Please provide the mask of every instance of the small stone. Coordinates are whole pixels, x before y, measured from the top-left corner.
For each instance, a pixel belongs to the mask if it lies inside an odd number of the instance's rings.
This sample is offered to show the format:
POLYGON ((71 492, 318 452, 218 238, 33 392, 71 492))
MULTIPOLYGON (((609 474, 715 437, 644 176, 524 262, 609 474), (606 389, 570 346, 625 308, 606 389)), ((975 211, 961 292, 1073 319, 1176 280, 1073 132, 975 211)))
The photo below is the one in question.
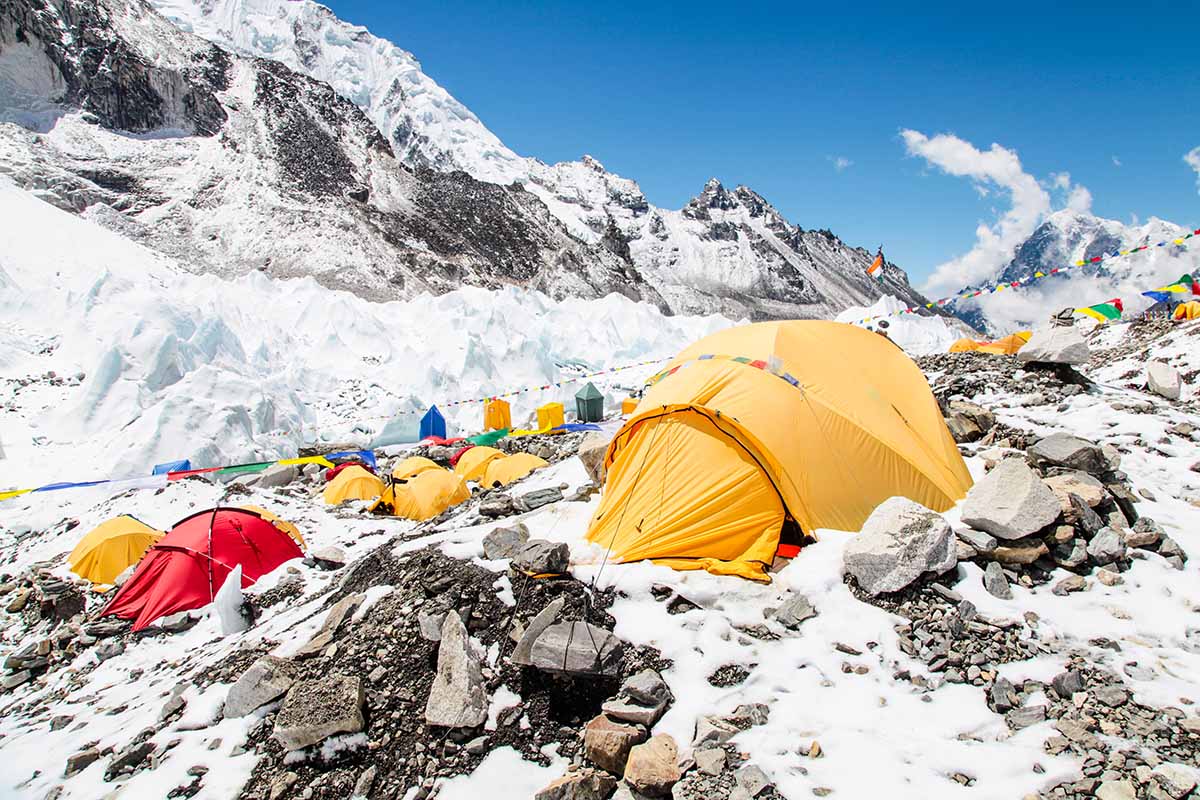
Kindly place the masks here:
POLYGON ((1082 674, 1077 670, 1070 670, 1059 674, 1052 679, 1051 684, 1055 693, 1063 700, 1068 700, 1077 692, 1083 691, 1084 685, 1082 674))
POLYGON ((1104 585, 1110 587, 1122 584, 1124 581, 1120 574, 1109 569, 1098 569, 1095 574, 1099 582, 1104 585))
POLYGON ((747 765, 738 770, 735 774, 736 785, 744 789, 747 795, 752 798, 757 796, 772 783, 762 770, 755 765, 747 765))
POLYGON ((515 511, 514 503, 512 497, 506 494, 500 493, 493 493, 481 502, 478 510, 481 515, 487 517, 495 518, 512 515, 515 511))
POLYGON ((265 704, 285 694, 295 681, 288 671, 288 662, 284 659, 267 655, 255 661, 230 688, 224 704, 224 716, 231 719, 245 716, 265 704))
POLYGON ((1065 596, 1070 593, 1084 591, 1088 586, 1087 582, 1082 576, 1076 575, 1071 575, 1059 581, 1052 589, 1052 593, 1059 596, 1065 596))
POLYGON ((694 760, 698 769, 705 774, 713 776, 719 775, 724 769, 727 761, 727 754, 722 748, 709 748, 696 751, 693 755, 694 760))
POLYGON ((1131 782, 1124 780, 1111 780, 1101 783, 1095 793, 1096 800, 1136 800, 1136 795, 1135 788, 1131 782))
POLYGON ((320 568, 327 570, 333 570, 338 569, 344 566, 346 562, 346 557, 344 552, 341 548, 334 546, 327 546, 310 552, 309 557, 313 559, 320 568))
POLYGON ((1002 564, 1017 565, 1028 565, 1049 553, 1048 546, 1041 540, 1026 541, 1019 543, 996 547, 991 555, 994 560, 1002 564))
POLYGON ((562 490, 556 486, 536 490, 526 493, 520 496, 517 502, 521 506, 526 510, 533 510, 563 500, 564 496, 562 490))
POLYGON ((364 696, 361 678, 333 674, 296 682, 289 690, 275 721, 273 735, 286 750, 294 750, 310 746, 338 733, 354 733, 363 730, 365 721, 363 715, 364 696))
POLYGON ((375 766, 371 765, 361 773, 355 784, 353 796, 364 798, 368 797, 375 781, 377 771, 375 766))
POLYGON ((957 537, 968 544, 978 552, 985 555, 993 552, 998 545, 998 540, 994 537, 987 533, 969 528, 961 528, 954 531, 957 537))
POLYGON ((622 775, 631 749, 646 739, 646 729, 636 726, 617 723, 602 714, 589 721, 583 730, 584 752, 588 759, 598 766, 616 775, 622 775))
POLYGON ((72 755, 67 759, 64 773, 64 777, 70 777, 81 771, 100 758, 100 753, 98 749, 94 748, 88 748, 72 755))
POLYGON ((428 725, 452 728, 472 728, 482 725, 487 718, 488 700, 479 660, 470 644, 467 631, 456 611, 449 611, 443 623, 438 651, 437 671, 425 706, 425 720, 428 725))
POLYGON ((1011 588, 1000 564, 996 562, 990 562, 984 571, 983 584, 988 593, 998 598, 1007 600, 1012 598, 1011 588))
POLYGON ((484 555, 488 560, 512 559, 521 551, 529 539, 529 533, 527 527, 523 524, 519 523, 511 527, 499 527, 491 531, 484 537, 483 544, 484 555))
POLYGON ((1095 535, 1088 544, 1087 549, 1089 555, 1096 564, 1103 565, 1112 563, 1126 556, 1126 547, 1124 541, 1119 533, 1111 528, 1104 528, 1095 535))
POLYGON ((529 658, 531 665, 544 670, 569 674, 582 674, 613 675, 618 674, 624 643, 609 631, 582 621, 557 623, 546 628, 533 643, 529 658))
POLYGON ((962 520, 964 524, 1006 540, 1020 539, 1035 533, 1053 522, 1062 512, 1056 496, 1022 459, 1010 458, 1004 460, 970 489, 962 506, 962 520))
POLYGON ((1019 730, 1044 721, 1046 717, 1046 707, 1043 705, 1032 706, 1014 709, 1005 715, 1006 720, 1010 726, 1015 730, 1019 730))
POLYGON ((272 781, 269 787, 269 800, 281 800, 297 782, 299 777, 295 772, 287 771, 276 776, 272 781))
POLYGON ((808 619, 815 617, 818 613, 806 596, 799 593, 793 593, 783 604, 769 615, 786 628, 793 630, 798 629, 802 623, 808 619))
POLYGON ((616 778, 601 771, 587 768, 571 771, 554 781, 534 795, 534 800, 606 800, 612 793, 617 783, 616 778))
POLYGON ((1196 787, 1195 773, 1191 772, 1181 765, 1168 762, 1164 762, 1153 768, 1150 773, 1150 780, 1156 784, 1173 800, 1180 800, 1188 796, 1196 787))
POLYGON ((1093 694, 1105 705, 1113 708, 1125 705, 1128 701, 1129 697, 1128 693, 1123 687, 1117 686, 1101 686, 1093 690, 1093 694))
POLYGON ((624 779, 635 790, 652 797, 667 795, 672 787, 680 778, 680 770, 677 762, 678 752, 674 739, 669 734, 658 734, 646 742, 632 748, 625 768, 624 779))
POLYGON ((569 566, 569 546, 564 543, 555 543, 536 539, 528 541, 513 560, 513 564, 518 568, 536 575, 550 575, 567 573, 569 566))
POLYGON ((523 666, 531 665, 530 657, 533 645, 539 636, 552 624, 557 621, 565 605, 565 598, 561 596, 551 602, 532 619, 519 640, 510 657, 511 663, 523 666))
POLYGON ((1182 381, 1179 372, 1164 362, 1158 361, 1148 363, 1146 371, 1148 389, 1166 399, 1171 400, 1179 400, 1181 393, 1182 381))

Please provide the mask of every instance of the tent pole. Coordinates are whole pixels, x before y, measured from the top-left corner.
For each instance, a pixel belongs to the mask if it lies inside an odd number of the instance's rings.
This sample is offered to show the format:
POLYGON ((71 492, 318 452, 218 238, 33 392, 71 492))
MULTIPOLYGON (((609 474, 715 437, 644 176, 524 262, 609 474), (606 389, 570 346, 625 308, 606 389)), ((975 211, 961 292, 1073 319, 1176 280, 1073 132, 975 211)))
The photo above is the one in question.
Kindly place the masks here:
POLYGON ((213 530, 215 523, 215 519, 219 506, 215 506, 211 515, 208 529, 207 546, 207 552, 208 580, 210 592, 210 602, 215 601, 214 582, 214 577, 212 565, 213 561, 212 548, 213 530))

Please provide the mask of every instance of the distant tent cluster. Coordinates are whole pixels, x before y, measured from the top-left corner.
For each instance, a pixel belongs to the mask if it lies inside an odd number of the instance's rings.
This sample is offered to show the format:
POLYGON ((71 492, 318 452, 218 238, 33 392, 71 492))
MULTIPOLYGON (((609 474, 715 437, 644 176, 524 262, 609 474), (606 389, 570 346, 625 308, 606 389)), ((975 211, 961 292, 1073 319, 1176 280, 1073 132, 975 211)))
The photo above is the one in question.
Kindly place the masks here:
POLYGON ((211 508, 194 513, 175 524, 167 533, 125 514, 106 521, 83 536, 67 558, 70 570, 105 592, 129 568, 137 566, 101 613, 134 620, 133 630, 142 630, 166 615, 202 607, 213 600, 233 568, 240 566, 244 588, 290 559, 303 557, 304 540, 296 526, 257 506, 211 508))
POLYGON ((977 352, 995 355, 1013 355, 1020 351, 1032 336, 1032 331, 1020 331, 1010 335, 994 341, 978 341, 967 338, 962 338, 954 342, 947 351, 951 353, 964 352, 977 352))

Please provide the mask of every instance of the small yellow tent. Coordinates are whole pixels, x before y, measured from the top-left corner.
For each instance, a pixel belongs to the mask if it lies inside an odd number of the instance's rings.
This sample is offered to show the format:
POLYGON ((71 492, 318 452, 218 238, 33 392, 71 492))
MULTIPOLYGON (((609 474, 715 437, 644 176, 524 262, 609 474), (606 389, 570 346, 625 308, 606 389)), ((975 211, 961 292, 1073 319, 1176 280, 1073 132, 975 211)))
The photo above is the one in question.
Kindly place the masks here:
POLYGON ((537 469, 547 466, 548 462, 540 457, 527 453, 517 453, 506 457, 489 461, 481 484, 488 488, 507 485, 524 477, 537 469))
POLYGON ((1173 312, 1173 320, 1191 320, 1200 319, 1200 302, 1196 301, 1189 301, 1178 305, 1173 312))
POLYGON ((1032 331, 1020 331, 995 341, 980 345, 977 350, 982 353, 1005 355, 1016 354, 1028 342, 1032 335, 1032 331))
POLYGON ((400 461, 393 469, 391 475, 397 482, 408 482, 423 472, 435 470, 442 470, 443 468, 429 458, 418 456, 411 456, 400 461))
POLYGON ((699 569, 763 580, 777 550, 782 526, 789 516, 808 534, 822 528, 856 531, 880 502, 902 495, 937 511, 946 511, 964 496, 972 481, 921 370, 898 348, 881 336, 851 325, 824 321, 765 322, 722 330, 687 348, 652 380, 635 414, 622 425, 605 454, 606 484, 587 538, 609 548, 619 561, 650 559, 681 569, 699 569))
POLYGON ((378 497, 383 491, 385 486, 382 480, 359 465, 352 465, 340 471, 333 480, 326 487, 323 494, 324 501, 331 505, 337 505, 349 500, 364 500, 378 497))
POLYGON ((478 482, 482 480, 488 464, 492 460, 504 457, 505 453, 495 448, 484 446, 475 446, 465 451, 459 458, 455 466, 455 472, 466 480, 478 482))
POLYGON ((564 405, 560 402, 551 402, 542 406, 537 409, 537 429, 540 431, 545 431, 559 426, 564 424, 564 405))
POLYGON ((395 516, 420 521, 432 519, 450 507, 470 499, 470 492, 463 477, 451 471, 440 469, 423 471, 406 483, 398 483, 386 488, 380 498, 370 509, 375 510, 383 506, 390 507, 395 516))
POLYGON ((621 405, 621 415, 629 415, 635 411, 639 402, 636 398, 630 397, 623 399, 621 405))
POLYGON ((297 527, 293 524, 283 519, 261 507, 253 505, 243 505, 241 508, 255 513, 270 522, 278 528, 288 534, 300 546, 302 550, 306 548, 305 542, 297 527))
POLYGON ((503 399, 493 398, 486 403, 484 411, 484 430, 497 430, 508 429, 512 428, 511 417, 511 411, 509 403, 503 399))
POLYGON ((948 351, 951 353, 977 351, 981 346, 979 342, 966 338, 960 338, 951 345, 948 351))
POLYGON ((80 540, 68 557, 68 564, 71 571, 95 584, 110 584, 126 569, 140 560, 146 551, 165 534, 129 516, 118 516, 99 525, 80 540))

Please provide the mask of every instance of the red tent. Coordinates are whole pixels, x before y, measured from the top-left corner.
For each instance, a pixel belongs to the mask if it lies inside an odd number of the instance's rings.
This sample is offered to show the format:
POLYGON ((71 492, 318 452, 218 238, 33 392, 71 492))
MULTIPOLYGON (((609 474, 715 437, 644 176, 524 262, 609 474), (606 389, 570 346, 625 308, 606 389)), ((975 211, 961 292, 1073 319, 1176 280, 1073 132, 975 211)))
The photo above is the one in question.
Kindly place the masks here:
POLYGON ((334 480, 341 471, 353 466, 357 466, 362 468, 373 474, 376 472, 372 467, 358 460, 354 460, 339 464, 325 471, 325 478, 326 482, 330 482, 334 480))
POLYGON ((198 512, 182 520, 145 554, 134 573, 101 613, 134 620, 133 631, 141 630, 165 615, 201 607, 211 602, 233 568, 240 564, 242 568, 242 584, 244 589, 286 561, 304 556, 297 543, 285 530, 253 511, 239 508, 219 507, 198 512))
POLYGON ((449 462, 452 467, 456 466, 462 455, 475 446, 474 444, 468 444, 468 445, 460 449, 453 454, 450 459, 449 462))

